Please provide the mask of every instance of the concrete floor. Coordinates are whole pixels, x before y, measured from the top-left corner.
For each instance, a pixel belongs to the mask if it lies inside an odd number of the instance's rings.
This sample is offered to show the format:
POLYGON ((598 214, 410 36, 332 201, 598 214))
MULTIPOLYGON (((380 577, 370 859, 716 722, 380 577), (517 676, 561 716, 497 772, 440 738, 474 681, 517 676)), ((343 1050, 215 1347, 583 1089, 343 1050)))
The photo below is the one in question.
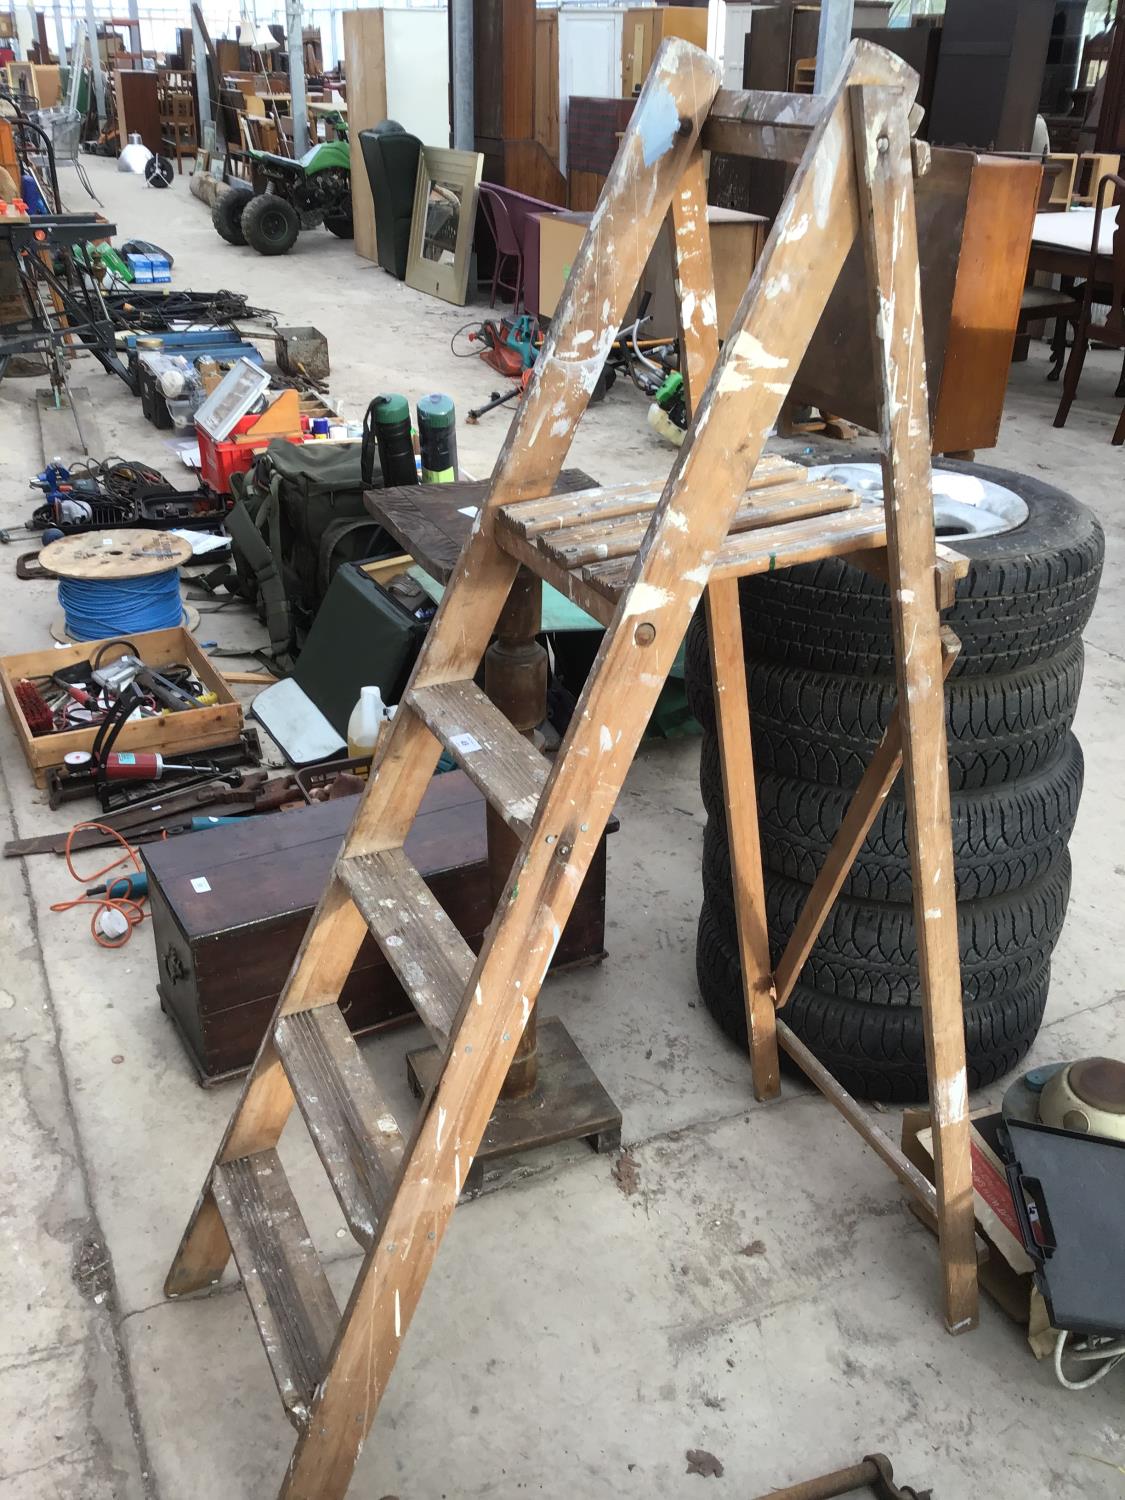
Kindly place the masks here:
MULTIPOLYGON (((901 1477, 947 1500, 980 1496, 1104 1500, 1123 1493, 1125 1369, 1087 1394, 1063 1393, 1013 1324, 986 1298, 979 1331, 952 1340, 939 1322, 936 1244, 907 1211, 893 1178, 819 1097, 789 1080, 781 1103, 754 1105, 745 1062, 696 1003, 693 958, 702 814, 696 783, 697 741, 646 746, 620 799, 621 831, 610 843, 608 960, 602 967, 548 982, 542 1008, 562 1015, 622 1108, 640 1187, 625 1197, 605 1160, 579 1146, 536 1155, 510 1183, 458 1212, 352 1485, 357 1498, 695 1496, 705 1481, 686 1473, 685 1450, 706 1448, 725 1466, 715 1490, 745 1498, 884 1449, 901 1477)), ((230 1277, 213 1297, 172 1305, 162 1299, 162 1279, 237 1090, 201 1091, 155 996, 152 937, 145 927, 123 952, 95 948, 83 912, 50 912, 76 889, 58 859, 0 862, 0 1073, 2 1314, 0 1318, 0 1500, 269 1500, 293 1444, 241 1292, 230 1277)), ((1107 529, 1107 572, 1087 639, 1086 683, 1078 725, 1088 761, 1085 797, 1074 840, 1074 891, 1035 1061, 1121 1048, 1120 924, 1125 796, 1120 772, 1125 454, 1109 447, 1116 361, 1095 355, 1067 429, 1051 429, 1055 395, 1038 354, 1014 371, 997 460, 1066 485, 1098 511, 1107 529)), ((449 390, 461 411, 487 397, 495 377, 449 356, 449 336, 469 315, 400 286, 321 230, 303 237, 290 257, 273 261, 221 244, 183 178, 161 195, 95 161, 90 173, 120 234, 153 237, 176 254, 176 285, 244 290, 289 321, 319 325, 333 350, 332 389, 357 417, 377 390, 449 390)), ((583 424, 571 457, 605 481, 663 474, 670 454, 647 431, 640 397, 620 389, 583 424)), ((13 524, 31 509, 26 481, 41 465, 31 379, 0 383, 0 524, 13 524)), ((299 1123, 291 1125, 281 1150, 338 1293, 345 1294, 358 1260, 299 1123)), ((169 450, 119 383, 88 361, 73 373, 95 396, 106 450, 175 468, 169 450)), ((13 546, 1 574, 0 651, 43 647, 55 602, 49 584, 15 582, 13 546)), ((65 826, 35 792, 5 715, 0 723, 4 836, 65 826)), ((414 1029, 363 1048, 409 1126, 401 1056, 419 1037, 414 1029)), ((485 474, 507 428, 501 414, 459 431, 463 464, 485 474)), ((205 615, 200 638, 250 645, 262 637, 247 614, 205 615)))

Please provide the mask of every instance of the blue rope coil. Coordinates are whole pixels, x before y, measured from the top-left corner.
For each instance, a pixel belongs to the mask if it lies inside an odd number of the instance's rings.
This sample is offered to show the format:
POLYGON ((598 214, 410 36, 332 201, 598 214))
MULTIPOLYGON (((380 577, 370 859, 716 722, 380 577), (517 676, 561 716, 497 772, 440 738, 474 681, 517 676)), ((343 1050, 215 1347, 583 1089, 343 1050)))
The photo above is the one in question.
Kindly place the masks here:
POLYGON ((183 610, 178 569, 147 577, 98 581, 59 578, 58 599, 64 613, 66 631, 75 640, 84 641, 174 627, 182 623, 183 610))

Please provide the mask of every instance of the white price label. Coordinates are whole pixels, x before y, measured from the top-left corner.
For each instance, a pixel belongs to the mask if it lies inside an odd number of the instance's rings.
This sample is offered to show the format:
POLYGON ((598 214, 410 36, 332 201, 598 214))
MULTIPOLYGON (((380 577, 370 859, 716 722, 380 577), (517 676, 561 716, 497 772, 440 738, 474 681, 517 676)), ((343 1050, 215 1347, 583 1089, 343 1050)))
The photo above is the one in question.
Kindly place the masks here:
POLYGON ((206 877, 194 877, 190 882, 193 890, 197 893, 201 894, 210 892, 211 888, 210 884, 206 877))
POLYGON ((470 733, 464 732, 459 734, 451 736, 450 743, 454 749, 466 754, 478 751, 482 748, 479 742, 470 733))

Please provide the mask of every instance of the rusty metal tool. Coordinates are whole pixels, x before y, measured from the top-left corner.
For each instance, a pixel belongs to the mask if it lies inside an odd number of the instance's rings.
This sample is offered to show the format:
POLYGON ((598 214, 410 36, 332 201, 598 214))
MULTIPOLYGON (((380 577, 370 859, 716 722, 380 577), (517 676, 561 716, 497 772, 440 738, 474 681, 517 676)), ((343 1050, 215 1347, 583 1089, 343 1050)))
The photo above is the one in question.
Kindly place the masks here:
POLYGON ((931 1490, 917 1491, 907 1486, 895 1484, 891 1462, 885 1455, 877 1453, 866 1457, 856 1465, 761 1496, 758 1500, 829 1500, 868 1488, 878 1500, 931 1500, 931 1490))

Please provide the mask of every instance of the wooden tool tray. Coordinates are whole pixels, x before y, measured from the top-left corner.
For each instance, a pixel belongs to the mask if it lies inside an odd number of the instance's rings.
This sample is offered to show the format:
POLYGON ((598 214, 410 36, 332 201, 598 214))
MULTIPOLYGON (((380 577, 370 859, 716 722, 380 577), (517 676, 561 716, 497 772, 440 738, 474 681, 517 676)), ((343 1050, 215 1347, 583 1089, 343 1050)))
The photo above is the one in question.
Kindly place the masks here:
MULTIPOLYGON (((155 750, 169 758, 237 741, 244 725, 241 705, 187 630, 181 626, 128 636, 141 661, 158 669, 177 663, 187 663, 206 690, 214 693, 218 701, 213 705, 125 723, 114 744, 118 751, 155 750)), ((68 752, 92 750, 98 725, 34 737, 16 698, 15 684, 23 678, 41 678, 91 658, 108 641, 91 641, 0 658, 0 686, 22 748, 38 787, 45 787, 47 769, 61 765, 68 752)))

